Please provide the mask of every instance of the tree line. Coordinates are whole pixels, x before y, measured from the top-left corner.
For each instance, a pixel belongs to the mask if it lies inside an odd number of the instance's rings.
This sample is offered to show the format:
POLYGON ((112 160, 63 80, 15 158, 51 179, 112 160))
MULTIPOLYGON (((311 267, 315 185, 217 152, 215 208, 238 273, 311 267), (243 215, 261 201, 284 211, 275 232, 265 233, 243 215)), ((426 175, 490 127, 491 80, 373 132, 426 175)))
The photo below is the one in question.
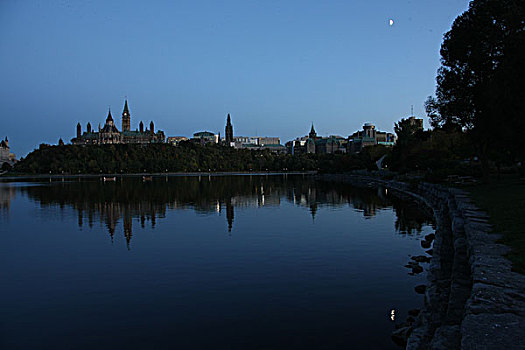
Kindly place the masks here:
POLYGON ((368 151, 357 155, 333 154, 320 155, 316 154, 308 154, 294 155, 274 153, 267 150, 256 151, 244 149, 235 149, 230 147, 218 145, 202 145, 190 142, 182 142, 176 147, 169 144, 128 144, 94 145, 85 146, 79 145, 60 145, 52 146, 43 144, 18 162, 10 172, 17 174, 73 174, 126 173, 197 172, 244 171, 306 171, 311 170, 339 172, 365 168, 375 168, 374 158, 368 151))

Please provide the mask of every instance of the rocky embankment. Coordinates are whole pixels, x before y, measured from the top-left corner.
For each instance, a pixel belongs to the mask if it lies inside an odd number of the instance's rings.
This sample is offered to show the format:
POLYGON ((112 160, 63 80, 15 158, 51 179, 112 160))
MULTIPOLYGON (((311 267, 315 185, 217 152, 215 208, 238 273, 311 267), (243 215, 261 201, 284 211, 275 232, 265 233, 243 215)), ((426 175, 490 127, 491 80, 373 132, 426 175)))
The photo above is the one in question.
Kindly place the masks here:
POLYGON ((525 349, 525 276, 511 271, 511 263, 504 256, 510 249, 504 245, 497 243, 501 235, 491 232, 488 216, 474 205, 464 191, 433 184, 423 183, 413 184, 361 175, 319 175, 324 180, 346 182, 356 186, 367 187, 385 187, 401 196, 410 196, 432 210, 437 226, 432 249, 433 254, 428 271, 428 285, 419 287, 419 292, 425 294, 425 304, 421 311, 396 331, 397 335, 403 335, 407 340, 406 349, 525 349))

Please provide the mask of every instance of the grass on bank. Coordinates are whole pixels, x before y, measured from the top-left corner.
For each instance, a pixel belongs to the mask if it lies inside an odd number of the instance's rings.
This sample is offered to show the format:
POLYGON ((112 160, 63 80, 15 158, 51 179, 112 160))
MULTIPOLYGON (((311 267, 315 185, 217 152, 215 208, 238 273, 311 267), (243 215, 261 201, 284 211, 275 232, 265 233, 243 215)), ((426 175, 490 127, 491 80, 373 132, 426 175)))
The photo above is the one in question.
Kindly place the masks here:
POLYGON ((494 232, 503 234, 502 242, 510 247, 512 251, 506 256, 513 262, 513 270, 525 275, 525 179, 520 179, 514 176, 499 180, 495 180, 491 183, 477 185, 467 189, 470 193, 472 198, 479 208, 487 212, 490 217, 490 221, 493 225, 494 232))

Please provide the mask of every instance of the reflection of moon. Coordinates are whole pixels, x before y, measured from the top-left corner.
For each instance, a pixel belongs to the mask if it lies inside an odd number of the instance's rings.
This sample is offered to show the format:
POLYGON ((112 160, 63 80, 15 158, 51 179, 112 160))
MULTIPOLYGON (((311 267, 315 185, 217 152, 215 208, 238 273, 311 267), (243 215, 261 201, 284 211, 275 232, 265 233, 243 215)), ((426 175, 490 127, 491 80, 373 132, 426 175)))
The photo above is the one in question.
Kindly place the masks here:
POLYGON ((393 26, 394 22, 394 20, 392 19, 389 20, 389 25, 392 26, 393 26))

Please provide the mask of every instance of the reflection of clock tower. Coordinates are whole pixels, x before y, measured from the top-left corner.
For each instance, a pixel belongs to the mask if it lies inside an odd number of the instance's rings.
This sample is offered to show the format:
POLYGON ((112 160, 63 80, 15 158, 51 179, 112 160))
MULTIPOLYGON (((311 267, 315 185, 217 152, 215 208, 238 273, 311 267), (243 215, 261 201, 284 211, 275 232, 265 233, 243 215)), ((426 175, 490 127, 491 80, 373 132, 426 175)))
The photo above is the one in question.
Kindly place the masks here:
POLYGON ((130 131, 130 115, 127 102, 127 100, 126 98, 124 109, 122 115, 122 131, 130 131))

